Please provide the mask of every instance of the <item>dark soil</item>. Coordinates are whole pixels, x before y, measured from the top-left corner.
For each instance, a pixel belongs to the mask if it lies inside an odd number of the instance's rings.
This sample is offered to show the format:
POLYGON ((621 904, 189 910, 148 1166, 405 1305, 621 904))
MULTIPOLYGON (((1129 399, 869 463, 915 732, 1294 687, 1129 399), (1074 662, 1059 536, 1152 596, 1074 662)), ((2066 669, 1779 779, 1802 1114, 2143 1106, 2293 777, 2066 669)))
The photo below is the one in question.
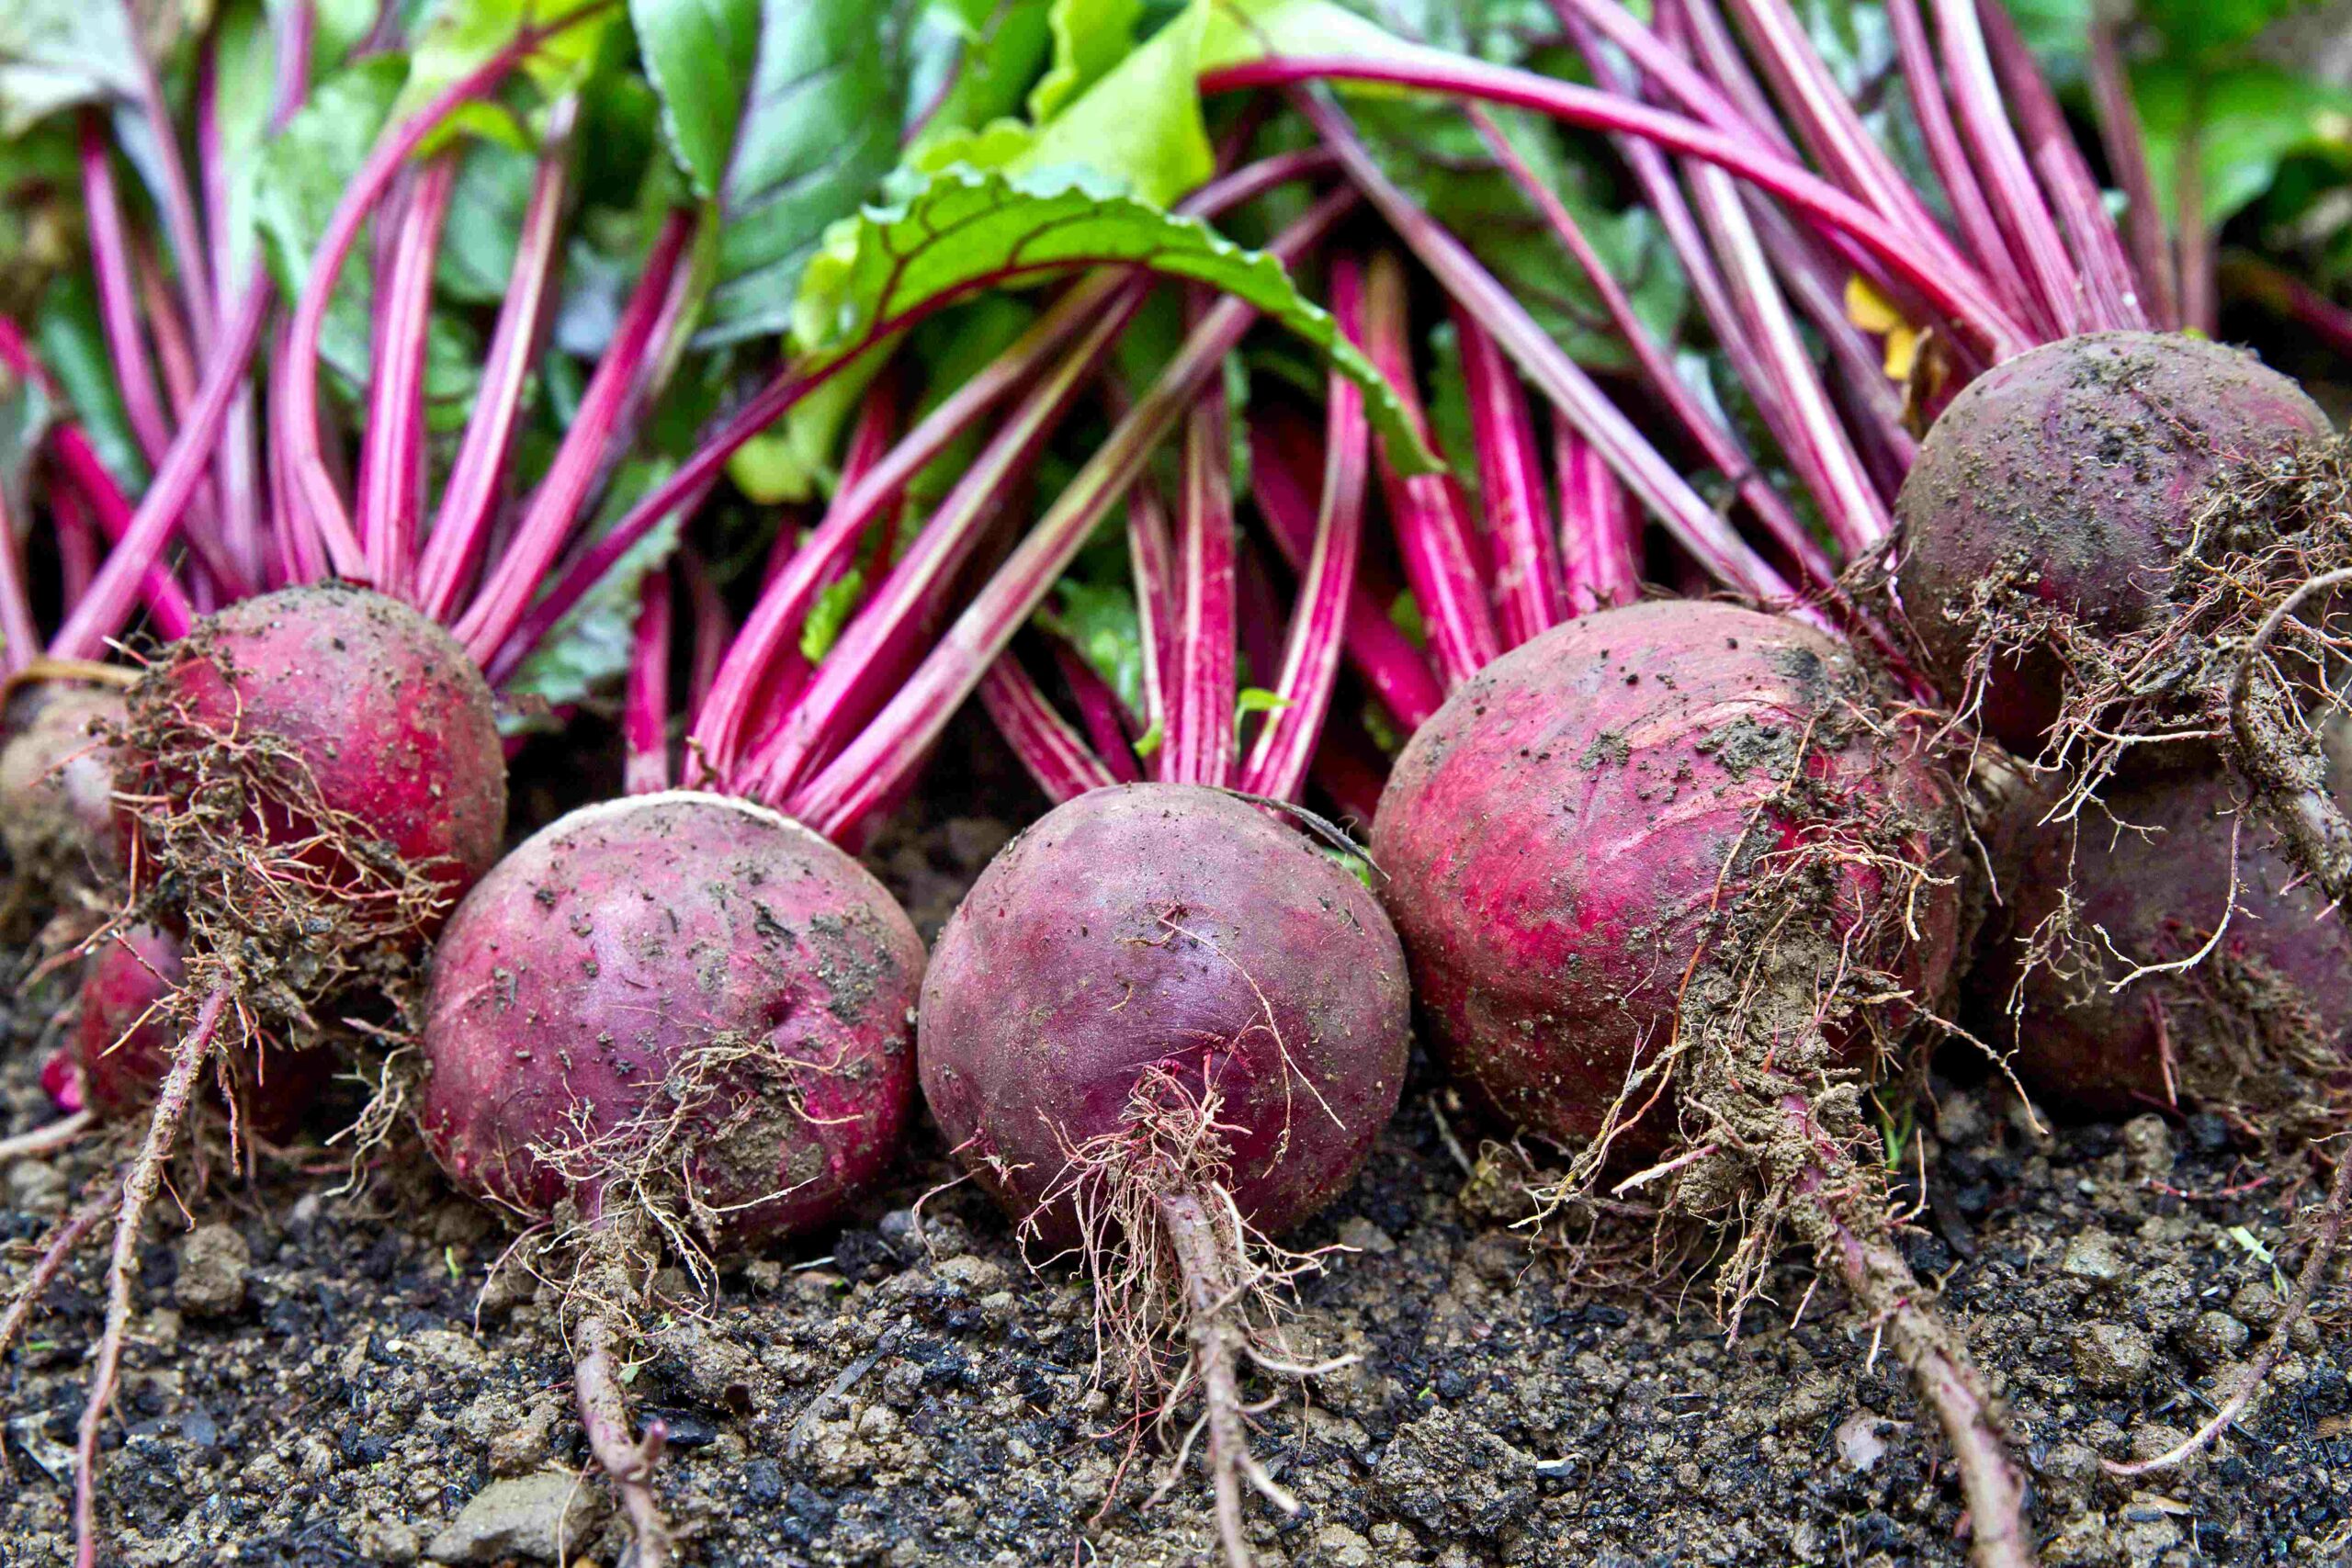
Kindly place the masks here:
MULTIPOLYGON (((1897 1370, 1823 1285, 1791 1325, 1811 1275, 1791 1263, 1732 1341, 1709 1314, 1707 1285, 1645 1291, 1583 1284, 1562 1250, 1531 1247, 1489 1201, 1464 1200, 1474 1138, 1424 1065, 1357 1185, 1298 1240, 1356 1247, 1304 1289, 1300 1335, 1317 1352, 1363 1358, 1266 1414, 1257 1446, 1306 1506, 1295 1520, 1250 1506, 1266 1568, 1387 1564, 1959 1564, 1956 1491, 1897 1370)), ((452 1194, 414 1153, 385 1162, 357 1195, 332 1197, 337 1156, 310 1146, 154 1216, 119 1421, 107 1442, 98 1506, 121 1564, 305 1564, 547 1561, 559 1518, 568 1562, 613 1568, 626 1540, 584 1462, 551 1302, 512 1267, 484 1282, 509 1239, 494 1215, 452 1194)), ((915 1202, 954 1170, 929 1133, 856 1224, 762 1258, 729 1277, 724 1300, 662 1318, 629 1392, 672 1435, 660 1484, 693 1562, 726 1565, 1210 1564, 1215 1551, 1198 1466, 1154 1504, 1169 1449, 1151 1432, 1124 1473, 1123 1410, 1093 1392, 1091 1297, 1066 1267, 1032 1275, 1005 1224, 968 1185, 915 1202)), ((2317 1198, 2297 1165, 2249 1166, 2214 1120, 2143 1118, 2038 1134, 1996 1089, 1944 1087, 1928 1141, 1927 1203, 1908 1250, 2010 1402, 2034 1473, 2047 1560, 2059 1564, 2334 1564, 2352 1561, 2352 1394, 2343 1269, 2244 1428, 2186 1472, 2118 1483, 2097 1462, 2158 1451, 2202 1420, 2224 1369, 2256 1348, 2299 1257, 2286 1215, 2317 1198)), ((0 1565, 65 1562, 71 1438, 98 1315, 96 1248, 49 1293, 46 1314, 0 1373, 10 1480, 0 1480, 0 1565)), ((977 780, 952 781, 870 860, 930 935, 1024 807, 992 761, 977 780)), ((89 1149, 0 1172, 9 1278, 100 1161, 89 1149)), ((5 1131, 47 1113, 35 1078, 66 993, 34 987, 8 1016, 5 1131)))

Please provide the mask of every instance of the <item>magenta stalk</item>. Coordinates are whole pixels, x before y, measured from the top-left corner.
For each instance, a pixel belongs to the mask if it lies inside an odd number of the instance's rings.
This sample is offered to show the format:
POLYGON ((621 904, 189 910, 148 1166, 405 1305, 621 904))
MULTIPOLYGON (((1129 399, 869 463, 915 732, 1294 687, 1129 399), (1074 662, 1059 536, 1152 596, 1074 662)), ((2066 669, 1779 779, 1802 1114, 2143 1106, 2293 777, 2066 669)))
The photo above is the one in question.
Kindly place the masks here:
POLYGON ((1187 412, 1182 442, 1182 483, 1175 534, 1177 606, 1172 676, 1159 777, 1165 780, 1223 788, 1231 782, 1236 743, 1236 540, 1227 459, 1228 426, 1223 389, 1212 386, 1200 395, 1187 412))

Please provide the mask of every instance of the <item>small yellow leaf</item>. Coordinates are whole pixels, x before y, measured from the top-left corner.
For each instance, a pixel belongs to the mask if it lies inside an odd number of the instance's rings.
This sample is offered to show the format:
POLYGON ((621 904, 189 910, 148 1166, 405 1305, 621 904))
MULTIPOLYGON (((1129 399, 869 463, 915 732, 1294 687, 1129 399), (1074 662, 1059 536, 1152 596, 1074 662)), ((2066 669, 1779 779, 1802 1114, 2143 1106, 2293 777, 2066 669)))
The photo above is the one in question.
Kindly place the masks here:
POLYGON ((1921 334, 1869 280, 1858 274, 1849 275, 1845 287, 1844 305, 1849 321, 1862 331, 1883 336, 1883 369, 1891 380, 1905 381, 1911 376, 1917 361, 1921 334))

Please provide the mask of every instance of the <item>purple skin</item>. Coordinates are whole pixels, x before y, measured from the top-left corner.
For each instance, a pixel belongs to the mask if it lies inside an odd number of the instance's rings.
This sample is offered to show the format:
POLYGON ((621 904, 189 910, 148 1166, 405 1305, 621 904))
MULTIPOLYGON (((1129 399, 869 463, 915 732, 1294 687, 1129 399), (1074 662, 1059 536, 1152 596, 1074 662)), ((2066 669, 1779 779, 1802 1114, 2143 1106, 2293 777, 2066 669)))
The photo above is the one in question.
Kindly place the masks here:
MULTIPOLYGON (((1679 991, 1717 902, 1736 912, 1746 888, 1725 863, 1781 784, 1801 736, 1862 686, 1849 651, 1790 619, 1715 604, 1673 601, 1605 610, 1547 631, 1468 680, 1416 734, 1393 769, 1372 834, 1385 897, 1411 960, 1423 1029, 1450 1067, 1503 1122, 1565 1144, 1594 1136, 1631 1071, 1671 1037, 1679 991)), ((1921 824, 1951 820, 1952 808, 1932 769, 1905 754, 1853 741, 1827 750, 1817 734, 1805 765, 1831 796, 1897 807, 1921 824)), ((1924 940, 1860 957, 1899 975, 1913 996, 1936 997, 1951 975, 1960 927, 1956 889, 1931 890, 1917 911, 1924 940)), ((1878 874, 1848 866, 1839 872, 1838 908, 1873 913, 1883 886, 1878 874)), ((1658 1147, 1673 1129, 1668 1107, 1632 1132, 1628 1146, 1658 1147)), ((1745 848, 1786 847, 1802 824, 1768 811, 1770 845, 1750 836, 1745 848)), ((1931 867, 1952 852, 1924 834, 1905 852, 1931 867)))
POLYGON ((2178 772, 2117 784, 2079 827, 2038 822, 2047 801, 2029 794, 2009 809, 1999 853, 2007 901, 1986 929, 1966 990, 1981 1033, 2015 1052, 2010 1064, 2030 1093, 2082 1114, 2115 1118, 2177 1102, 2164 1069, 2168 1039, 2179 1096, 2193 1096, 2199 1044, 2220 1028, 2242 1046, 2258 1039, 2256 1021, 2243 1010, 2213 1005, 2219 976, 2258 973, 2274 987, 2266 1021, 2275 1026, 2290 1011, 2301 1014, 2321 1040, 2352 1061, 2352 933, 2285 856, 2259 811, 2243 810, 2226 773, 2178 772), (2096 973, 2072 981, 2038 964, 2017 993, 2027 953, 2020 942, 2056 910, 2061 890, 2072 887, 2085 928, 2101 928, 2129 962, 2100 951, 2096 973), (2190 973, 2143 976, 2118 994, 2107 988, 2136 964, 2177 961, 2201 950, 2231 905, 2233 824, 2238 827, 2234 911, 2214 953, 2190 973), (2013 995, 2022 1010, 2017 1020, 2008 1016, 2013 995))
MULTIPOLYGON (((179 1032, 163 1006, 184 983, 180 942, 153 926, 137 926, 108 938, 91 958, 85 976, 73 1050, 75 1100, 108 1121, 145 1113, 167 1071, 179 1032)), ((241 1055, 235 1065, 239 1084, 238 1122, 274 1142, 290 1134, 332 1075, 334 1056, 322 1047, 263 1052, 256 1073, 252 1061, 241 1055)))
MULTIPOLYGON (((268 735, 300 753, 325 802, 357 819, 366 832, 438 881, 453 901, 497 859, 507 804, 505 764, 488 686, 448 633, 399 601, 358 588, 331 584, 282 590, 237 603, 199 623, 146 677, 212 735, 268 735)), ((141 760, 135 792, 170 791, 183 774, 168 757, 141 760)), ((266 829, 280 843, 309 836, 309 824, 273 818, 266 829)), ((340 881, 348 869, 326 864, 328 878, 340 881)))
POLYGON ((1092 791, 1054 809, 998 854, 940 934, 922 1000, 920 1060, 924 1095, 950 1145, 1001 1205, 1055 1247, 1077 1239, 1069 1204, 1047 1201, 1065 1178, 1067 1146, 1129 1129, 1131 1095, 1146 1070, 1162 1066, 1188 1087, 1215 1082, 1230 1168, 1223 1181, 1246 1220, 1269 1235, 1295 1226, 1341 1191, 1399 1101, 1410 1027, 1404 955, 1379 905, 1357 879, 1290 825, 1227 793, 1193 784, 1139 784, 1092 791))
POLYGON ((884 1170, 900 1144, 913 1089, 911 1014, 925 966, 922 941, 885 888, 852 859, 811 831, 762 807, 721 795, 670 791, 579 809, 531 837, 483 878, 448 922, 433 959, 423 1044, 431 1068, 418 1117, 436 1159, 461 1189, 544 1216, 569 1198, 597 1213, 599 1179, 574 1179, 539 1153, 607 1136, 640 1116, 659 1115, 672 1075, 714 1043, 754 1048, 754 1058, 725 1068, 701 1125, 677 1145, 698 1200, 729 1210, 728 1240, 742 1247, 823 1223, 884 1170))
POLYGON ((40 878, 54 893, 68 880, 92 888, 119 879, 124 869, 113 822, 114 758, 103 734, 122 725, 126 710, 120 691, 95 685, 69 685, 50 690, 0 749, 0 833, 17 873, 40 878))
MULTIPOLYGON (((1989 580, 2014 581, 2096 636, 2122 637, 2151 629, 2167 615, 2170 570, 2209 487, 2239 464, 2266 462, 2329 433, 2327 417, 2296 384, 2236 349, 2178 334, 2118 331, 2066 338, 2007 360, 1963 389, 1931 427, 1896 502, 1905 542, 1898 581, 1931 679, 1954 702, 1969 690, 1973 628, 1963 621, 1973 590, 1989 580)), ((2002 649, 1988 674, 1982 708, 1983 728, 2021 756, 2038 755, 2063 700, 2062 669, 2049 649, 2002 649)))

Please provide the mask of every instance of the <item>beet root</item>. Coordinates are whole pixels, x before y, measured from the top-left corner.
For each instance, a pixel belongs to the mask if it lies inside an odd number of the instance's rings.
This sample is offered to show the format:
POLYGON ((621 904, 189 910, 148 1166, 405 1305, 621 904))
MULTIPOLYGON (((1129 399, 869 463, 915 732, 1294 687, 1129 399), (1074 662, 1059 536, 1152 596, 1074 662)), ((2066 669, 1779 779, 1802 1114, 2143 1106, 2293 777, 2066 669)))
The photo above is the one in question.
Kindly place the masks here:
POLYGON ((2126 332, 2079 335, 2037 348, 1997 366, 1964 389, 1929 430, 1897 502, 1904 541, 1898 580, 1928 672, 1950 701, 1976 705, 1984 729, 2028 759, 2049 746, 2070 693, 2115 646, 2165 635, 2199 587, 2177 569, 2198 551, 2207 513, 2272 465, 2318 443, 2330 432, 2324 413, 2291 381, 2235 349, 2179 334, 2126 332))
MULTIPOLYGON (((1685 981, 1702 954, 1734 921, 1797 868, 1815 880, 1828 925, 1808 935, 1916 998, 1935 999, 1953 967, 1960 908, 1950 874, 1920 878, 1951 852, 1951 796, 1917 752, 1841 729, 1840 707, 1870 701, 1869 688, 1848 650, 1788 619, 1716 604, 1675 603, 1611 609, 1546 633, 1477 674, 1413 738, 1394 768, 1372 836, 1385 897, 1410 956, 1425 1036, 1478 1100, 1508 1123, 1568 1145, 1610 1133, 1652 1153, 1674 1134, 1670 1102, 1637 1117, 1646 1096, 1619 1097, 1655 1067, 1676 1032, 1685 981), (1843 823, 1813 809, 1835 801, 1843 823)), ((1863 1036, 1903 1021, 1883 1012, 1830 1020, 1826 1042, 1842 1060, 1863 1036)))
POLYGON ((1979 1032, 2012 1049, 2011 1070, 2034 1095, 2085 1114, 2117 1117, 2188 1103, 2222 1112, 2259 1141, 2327 1130, 2341 1114, 2328 1104, 2331 1084, 2352 1060, 2352 935, 2292 863, 2265 816, 2246 807, 2228 773, 2189 770, 2119 783, 2105 792, 2099 812, 2045 822, 2056 791, 2030 793, 2010 808, 2014 840, 2001 907, 1986 929, 1967 990, 1979 1032))
POLYGON ((2021 1485, 1986 1384, 1894 1247, 1883 1169, 1861 1101, 1873 1057, 1947 987, 1961 928, 1956 795, 1917 736, 1876 713, 1872 687, 1847 649, 1793 621, 1715 604, 1648 604, 1602 611, 1540 635, 1464 682, 1410 741, 1394 769, 1374 830, 1374 854, 1416 976, 1425 1034, 1485 1104, 1517 1126, 1579 1148, 1558 1201, 1582 1200, 1631 1153, 1656 1158, 1615 1189, 1659 1197, 1660 1212, 1739 1227, 1718 1286, 1736 1316, 1786 1234, 1803 1241, 1887 1337, 1951 1442, 1973 1519, 1973 1553, 1982 1568, 2030 1563, 2021 1485))
POLYGON ((1378 904, 1351 871, 1290 825, 1221 790, 1153 783, 1095 790, 1050 811, 993 860, 938 938, 921 1008, 919 1062, 927 1102, 964 1166, 1048 1250, 1080 1247, 1102 1282, 1100 1325, 1142 1395, 1156 1388, 1160 1347, 1184 1343, 1202 1390, 1219 1525, 1229 1562, 1246 1563, 1239 1487, 1245 1479, 1280 1507, 1295 1507, 1249 1455, 1238 1378, 1242 1356, 1279 1371, 1302 1371, 1259 1354, 1261 1295, 1303 1262, 1263 1240, 1298 1224, 1341 1191, 1398 1103, 1406 1064, 1409 1006, 1402 950, 1378 904))
POLYGON ((902 1139, 914 1082, 911 1018, 925 964, 920 937, 884 887, 850 857, 811 831, 763 807, 722 795, 671 791, 579 809, 530 838, 484 877, 457 910, 435 947, 426 1000, 419 1125, 442 1168, 466 1191, 556 1224, 574 1268, 569 1302, 582 1422, 637 1524, 639 1562, 662 1562, 668 1551, 649 1481, 662 1435, 630 1441, 616 1367, 653 1269, 666 1250, 707 1280, 707 1259, 829 1221, 884 1170, 902 1139))
POLYGON ((0 748, 0 840, 9 857, 13 901, 40 908, 85 904, 95 913, 101 890, 119 882, 124 871, 113 823, 115 768, 111 737, 120 732, 126 711, 121 692, 102 684, 63 684, 44 693, 0 748))

